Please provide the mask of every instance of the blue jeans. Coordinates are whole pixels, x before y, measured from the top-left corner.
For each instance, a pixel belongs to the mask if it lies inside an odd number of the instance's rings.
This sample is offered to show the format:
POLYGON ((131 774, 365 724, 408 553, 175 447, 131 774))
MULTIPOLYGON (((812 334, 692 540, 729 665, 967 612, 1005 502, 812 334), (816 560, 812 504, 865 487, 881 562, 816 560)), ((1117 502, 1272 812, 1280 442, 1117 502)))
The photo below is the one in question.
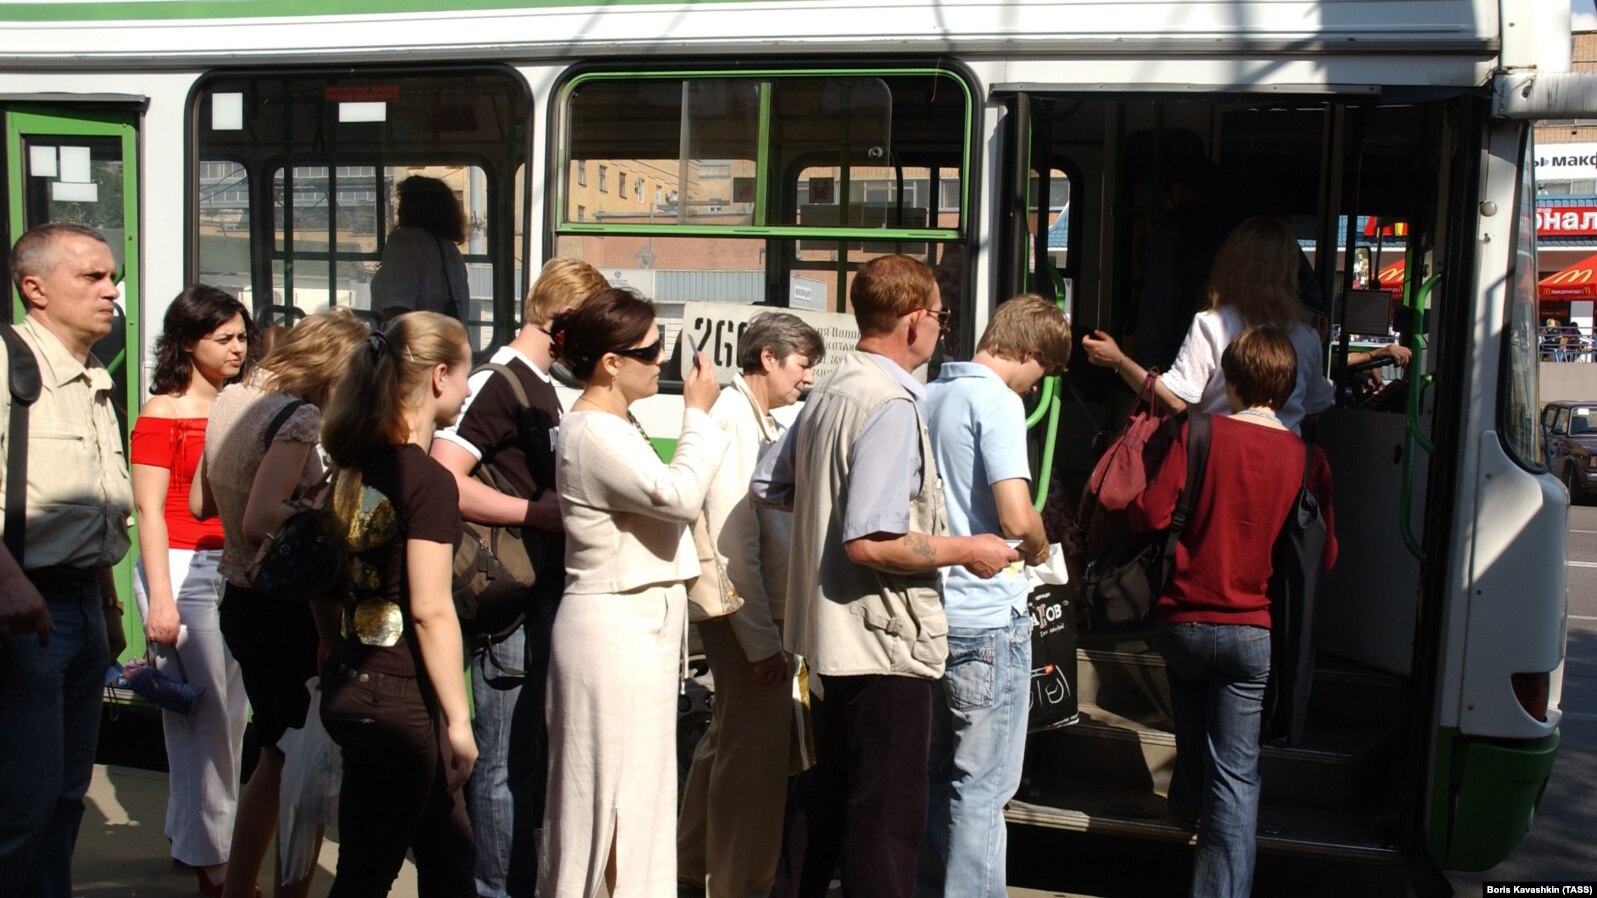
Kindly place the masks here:
POLYGON ((1031 618, 1025 611, 1015 611, 1007 627, 987 629, 949 628, 949 655, 945 674, 934 689, 929 775, 930 793, 927 832, 921 848, 917 876, 917 898, 1002 898, 1006 893, 1006 831, 1002 809, 1020 786, 1028 716, 1031 664, 1031 618))
POLYGON ((537 830, 542 825, 547 757, 545 709, 551 631, 557 602, 546 597, 533 601, 523 625, 490 645, 486 639, 479 639, 472 648, 471 668, 475 739, 480 752, 467 788, 467 806, 474 838, 476 888, 480 898, 531 898, 536 880, 537 830))
POLYGON ((1172 810, 1185 817, 1200 817, 1190 893, 1195 898, 1250 895, 1254 868, 1258 809, 1261 789, 1259 741, 1263 699, 1270 667, 1271 635, 1268 629, 1249 626, 1187 622, 1155 624, 1153 642, 1165 661, 1172 697, 1177 753, 1169 795, 1172 810))
POLYGON ((44 595, 54 627, 48 646, 41 648, 33 635, 16 636, 9 647, 0 647, 0 809, 0 895, 39 898, 69 898, 72 856, 84 808, 83 800, 91 779, 101 712, 101 696, 108 664, 104 611, 97 581, 91 577, 82 587, 44 595))

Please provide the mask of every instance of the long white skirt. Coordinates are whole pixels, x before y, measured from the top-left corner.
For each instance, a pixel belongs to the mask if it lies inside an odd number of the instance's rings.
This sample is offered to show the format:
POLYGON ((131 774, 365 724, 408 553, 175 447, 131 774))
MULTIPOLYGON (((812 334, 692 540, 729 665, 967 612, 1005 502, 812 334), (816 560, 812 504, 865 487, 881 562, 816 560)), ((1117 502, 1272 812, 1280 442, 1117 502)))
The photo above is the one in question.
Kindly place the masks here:
MULTIPOLYGON (((170 772, 165 834, 171 841, 171 857, 193 866, 209 866, 228 862, 237 802, 242 746, 248 708, 241 673, 220 632, 218 611, 225 582, 217 569, 222 551, 170 549, 168 555, 172 585, 181 624, 177 646, 190 682, 205 686, 192 719, 167 711, 161 712, 170 772)), ((148 594, 142 562, 138 564, 133 582, 135 597, 142 620, 149 618, 148 594)), ((156 667, 172 678, 180 677, 178 663, 169 650, 156 651, 156 667)))
POLYGON ((537 894, 543 898, 592 898, 600 888, 613 844, 618 872, 612 898, 672 898, 676 893, 676 718, 687 592, 679 582, 618 595, 566 595, 560 606, 553 629, 547 714, 549 737, 549 775, 537 894))

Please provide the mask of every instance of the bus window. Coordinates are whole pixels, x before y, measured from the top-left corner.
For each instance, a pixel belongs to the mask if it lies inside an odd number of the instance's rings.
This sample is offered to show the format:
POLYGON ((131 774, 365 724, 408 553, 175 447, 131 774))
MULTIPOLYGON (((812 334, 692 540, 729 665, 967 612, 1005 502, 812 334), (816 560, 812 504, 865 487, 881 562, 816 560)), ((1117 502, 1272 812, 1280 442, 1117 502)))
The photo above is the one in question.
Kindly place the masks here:
POLYGON ((472 344, 478 351, 507 338, 520 313, 515 216, 520 215, 530 106, 523 81, 504 69, 484 69, 426 73, 381 71, 227 74, 202 81, 195 99, 200 165, 197 173, 197 273, 241 295, 264 324, 288 323, 329 305, 347 306, 374 325, 380 318, 371 301, 370 284, 381 263, 386 238, 396 225, 397 186, 411 176, 442 180, 460 201, 466 218, 466 235, 457 245, 467 264, 468 290, 466 316, 472 344))
POLYGON ((852 273, 867 260, 890 252, 912 255, 937 267, 949 306, 963 291, 972 106, 968 88, 948 71, 897 72, 890 75, 850 72, 665 76, 604 72, 577 75, 565 88, 554 252, 589 261, 614 283, 625 283, 661 301, 669 335, 674 305, 691 302, 730 302, 845 314, 852 273))
POLYGON ((202 160, 199 166, 198 227, 198 260, 199 280, 244 298, 246 305, 251 291, 250 268, 251 213, 249 172, 242 164, 228 160, 202 160))

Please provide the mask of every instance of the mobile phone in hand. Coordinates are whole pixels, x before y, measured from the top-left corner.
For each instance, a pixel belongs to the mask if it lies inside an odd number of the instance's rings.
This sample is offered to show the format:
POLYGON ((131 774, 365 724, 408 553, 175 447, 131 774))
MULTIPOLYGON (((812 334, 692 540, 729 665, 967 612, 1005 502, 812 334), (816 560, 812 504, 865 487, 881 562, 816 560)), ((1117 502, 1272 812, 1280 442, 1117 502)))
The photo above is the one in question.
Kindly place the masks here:
POLYGON ((694 368, 698 368, 702 367, 700 352, 703 344, 694 338, 692 334, 685 331, 688 348, 691 354, 692 362, 694 368))

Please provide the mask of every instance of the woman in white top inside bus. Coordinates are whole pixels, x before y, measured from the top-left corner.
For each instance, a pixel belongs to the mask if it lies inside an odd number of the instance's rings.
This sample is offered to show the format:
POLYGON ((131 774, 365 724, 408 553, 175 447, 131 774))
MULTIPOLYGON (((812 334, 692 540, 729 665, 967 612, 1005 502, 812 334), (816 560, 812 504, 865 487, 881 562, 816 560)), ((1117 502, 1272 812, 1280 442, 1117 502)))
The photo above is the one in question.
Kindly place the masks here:
MULTIPOLYGON (((1177 414, 1190 406, 1203 413, 1223 413, 1228 409, 1220 360, 1225 348, 1235 336, 1251 325, 1275 325, 1287 333, 1297 355, 1298 379, 1289 399, 1277 412, 1283 425, 1298 432, 1305 417, 1322 413, 1334 400, 1334 388, 1325 375, 1320 335, 1307 325, 1298 290, 1299 246, 1290 226, 1281 219, 1260 216, 1243 221, 1228 237, 1215 259, 1207 288, 1207 309, 1196 314, 1171 368, 1156 378, 1154 394, 1163 409, 1177 414)), ((1134 390, 1142 385, 1148 372, 1125 353, 1113 338, 1099 330, 1081 339, 1089 361, 1095 366, 1113 368, 1134 390)))
POLYGON ((547 706, 550 768, 536 893, 543 898, 593 898, 604 878, 612 896, 664 896, 676 892, 676 715, 686 621, 686 583, 701 570, 689 527, 699 514, 729 439, 707 414, 719 394, 709 359, 702 352, 684 380, 682 428, 670 464, 663 462, 628 410, 633 401, 656 394, 664 350, 652 303, 626 290, 609 288, 590 296, 579 308, 556 314, 550 328, 553 351, 585 388, 563 419, 556 452, 556 485, 566 532, 566 585, 553 628, 547 706))
POLYGON ((163 711, 162 720, 170 772, 165 827, 173 860, 195 868, 201 893, 219 895, 225 876, 236 807, 247 704, 240 669, 219 632, 219 608, 225 582, 218 569, 224 537, 220 521, 197 522, 188 510, 188 495, 202 455, 209 412, 222 386, 241 378, 246 366, 254 326, 246 308, 229 293, 201 283, 184 289, 168 308, 155 349, 156 365, 150 390, 153 395, 140 412, 131 437, 131 473, 139 526, 140 556, 133 585, 147 641, 155 650, 159 670, 203 688, 191 717, 163 711))

